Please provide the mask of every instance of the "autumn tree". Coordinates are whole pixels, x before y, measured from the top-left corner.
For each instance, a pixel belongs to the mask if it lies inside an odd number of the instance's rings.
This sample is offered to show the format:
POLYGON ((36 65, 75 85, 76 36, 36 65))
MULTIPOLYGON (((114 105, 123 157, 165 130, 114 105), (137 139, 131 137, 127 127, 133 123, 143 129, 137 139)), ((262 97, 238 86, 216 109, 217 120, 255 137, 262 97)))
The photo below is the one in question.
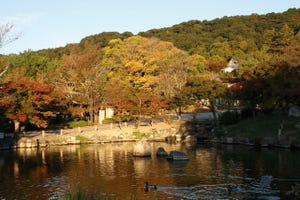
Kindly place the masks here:
POLYGON ((86 48, 84 52, 64 56, 61 65, 57 69, 53 75, 50 82, 62 93, 65 95, 64 98, 68 106, 70 112, 74 115, 83 116, 85 112, 90 116, 90 120, 95 123, 97 112, 104 100, 104 91, 107 74, 109 69, 104 67, 101 63, 101 59, 100 52, 95 45, 90 47, 91 48, 86 48))
POLYGON ((167 104, 163 103, 169 101, 185 84, 191 61, 188 55, 184 52, 176 48, 170 42, 163 42, 154 38, 147 39, 139 36, 135 36, 122 40, 114 40, 110 41, 109 45, 105 50, 105 57, 107 65, 113 66, 113 70, 109 75, 109 91, 113 92, 111 102, 118 101, 126 102, 128 105, 120 106, 120 103, 113 105, 118 109, 128 109, 132 114, 140 116, 143 114, 152 114, 154 109, 156 113, 167 104), (124 92, 120 92, 121 87, 124 92))
POLYGON ((23 78, 13 79, 2 84, 1 89, 1 93, 0 106, 4 111, 6 117, 14 122, 15 132, 18 132, 20 129, 20 124, 24 124, 29 123, 33 124, 40 128, 46 128, 48 125, 48 118, 55 116, 54 105, 55 104, 54 100, 51 96, 52 89, 49 85, 37 82, 29 79, 23 78))

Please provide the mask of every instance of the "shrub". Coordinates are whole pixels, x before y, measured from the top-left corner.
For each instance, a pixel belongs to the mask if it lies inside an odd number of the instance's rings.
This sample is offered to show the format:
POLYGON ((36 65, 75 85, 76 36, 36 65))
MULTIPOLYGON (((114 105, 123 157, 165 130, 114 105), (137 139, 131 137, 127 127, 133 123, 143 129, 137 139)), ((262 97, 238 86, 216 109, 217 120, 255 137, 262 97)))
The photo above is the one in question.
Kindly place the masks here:
POLYGON ((107 200, 116 200, 116 197, 113 195, 106 194, 102 195, 98 196, 100 195, 89 194, 86 192, 82 190, 80 190, 73 194, 71 192, 67 192, 63 198, 60 198, 60 200, 96 200, 97 199, 102 200, 100 199, 107 200))
POLYGON ((254 117, 257 111, 255 108, 247 107, 246 107, 242 109, 241 112, 241 117, 245 119, 246 118, 250 118, 254 117))
POLYGON ((89 124, 89 122, 84 120, 74 120, 76 121, 72 121, 68 123, 68 124, 70 128, 81 127, 88 126, 89 124))
POLYGON ((172 123, 174 120, 172 116, 168 116, 164 118, 163 121, 168 124, 172 124, 172 123))
POLYGON ((76 135, 76 140, 83 141, 88 141, 89 139, 83 136, 79 135, 77 137, 76 135))
POLYGON ((103 119, 102 123, 105 124, 115 123, 115 120, 111 118, 108 118, 104 120, 103 119))
POLYGON ((222 114, 219 119, 220 120, 220 124, 227 125, 235 124, 239 122, 240 118, 240 114, 239 116, 238 112, 234 111, 235 112, 231 111, 227 111, 223 113, 222 114))
POLYGON ((145 133, 141 133, 140 131, 136 131, 132 133, 134 134, 133 135, 138 139, 142 139, 145 135, 145 133))
POLYGON ((300 199, 300 184, 295 184, 297 185, 292 186, 292 193, 294 197, 294 199, 300 199))

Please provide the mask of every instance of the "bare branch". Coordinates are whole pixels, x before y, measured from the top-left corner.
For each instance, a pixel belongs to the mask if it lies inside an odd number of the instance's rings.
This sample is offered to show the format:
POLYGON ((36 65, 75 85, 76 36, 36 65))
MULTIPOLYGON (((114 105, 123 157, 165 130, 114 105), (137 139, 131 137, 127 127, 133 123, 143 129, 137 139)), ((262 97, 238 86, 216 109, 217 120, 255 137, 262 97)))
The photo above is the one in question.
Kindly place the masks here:
POLYGON ((19 37, 19 35, 11 37, 10 38, 9 34, 13 28, 15 26, 12 24, 6 23, 8 24, 0 25, 0 49, 4 46, 18 39, 19 37))
POLYGON ((9 65, 7 65, 4 70, 0 73, 0 77, 4 75, 8 69, 9 65))

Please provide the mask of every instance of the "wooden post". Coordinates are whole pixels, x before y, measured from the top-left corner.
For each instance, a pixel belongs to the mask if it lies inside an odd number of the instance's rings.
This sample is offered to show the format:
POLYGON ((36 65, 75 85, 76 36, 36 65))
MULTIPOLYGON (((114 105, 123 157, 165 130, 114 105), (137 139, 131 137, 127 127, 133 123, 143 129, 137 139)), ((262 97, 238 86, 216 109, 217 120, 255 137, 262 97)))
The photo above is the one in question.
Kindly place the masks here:
POLYGON ((281 138, 282 130, 280 127, 278 130, 278 140, 282 139, 281 138))

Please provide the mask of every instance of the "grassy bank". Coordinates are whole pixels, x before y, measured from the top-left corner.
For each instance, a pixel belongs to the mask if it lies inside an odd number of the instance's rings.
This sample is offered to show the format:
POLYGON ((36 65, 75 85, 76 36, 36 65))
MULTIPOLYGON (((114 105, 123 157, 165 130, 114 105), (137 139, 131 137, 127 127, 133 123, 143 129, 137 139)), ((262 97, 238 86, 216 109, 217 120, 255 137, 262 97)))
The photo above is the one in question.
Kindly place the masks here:
POLYGON ((225 126, 219 126, 218 131, 219 135, 228 137, 241 138, 247 138, 251 140, 254 140, 262 138, 272 138, 278 140, 278 139, 282 140, 291 141, 300 141, 300 129, 295 127, 298 123, 300 125, 300 117, 294 117, 288 116, 287 112, 280 111, 276 111, 271 114, 260 114, 255 117, 241 120, 237 124, 225 126), (282 126, 280 137, 279 135, 279 130, 282 126))

